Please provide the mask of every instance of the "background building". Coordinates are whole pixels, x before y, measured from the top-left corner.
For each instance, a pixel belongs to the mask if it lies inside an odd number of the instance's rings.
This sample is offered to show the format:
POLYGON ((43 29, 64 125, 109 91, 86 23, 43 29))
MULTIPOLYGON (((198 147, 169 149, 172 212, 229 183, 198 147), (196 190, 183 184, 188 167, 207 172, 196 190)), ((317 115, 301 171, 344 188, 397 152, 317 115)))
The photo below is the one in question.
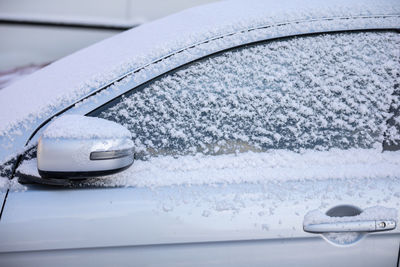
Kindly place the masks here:
POLYGON ((215 1, 215 0, 109 0, 10 0, 0 0, 0 88, 5 86, 18 77, 31 72, 44 65, 108 37, 130 28, 141 24, 193 6, 215 1))

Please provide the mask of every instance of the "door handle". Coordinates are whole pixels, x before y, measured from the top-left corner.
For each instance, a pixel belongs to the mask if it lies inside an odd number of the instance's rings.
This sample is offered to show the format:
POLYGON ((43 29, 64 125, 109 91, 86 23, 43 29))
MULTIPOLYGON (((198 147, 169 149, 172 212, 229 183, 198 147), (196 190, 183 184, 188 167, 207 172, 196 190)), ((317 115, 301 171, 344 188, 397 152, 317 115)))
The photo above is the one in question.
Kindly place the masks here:
POLYGON ((308 224, 303 226, 304 231, 311 233, 318 233, 341 232, 370 232, 385 231, 392 230, 396 228, 396 221, 392 220, 367 220, 363 221, 359 221, 339 222, 330 223, 308 224))

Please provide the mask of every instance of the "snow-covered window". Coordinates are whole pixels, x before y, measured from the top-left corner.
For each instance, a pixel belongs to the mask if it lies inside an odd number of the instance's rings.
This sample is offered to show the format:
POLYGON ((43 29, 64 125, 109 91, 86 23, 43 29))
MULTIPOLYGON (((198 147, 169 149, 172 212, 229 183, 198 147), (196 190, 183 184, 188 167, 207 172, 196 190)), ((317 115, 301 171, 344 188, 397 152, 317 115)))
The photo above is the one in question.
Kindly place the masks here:
POLYGON ((400 119, 398 113, 399 108, 400 58, 400 35, 395 32, 353 32, 297 37, 251 45, 223 52, 190 64, 135 89, 121 98, 111 107, 101 111, 97 116, 121 123, 132 132, 138 157, 143 159, 159 155, 216 154, 277 149, 300 151, 304 149, 327 150, 333 148, 368 148, 383 144, 385 137, 390 146, 400 139, 399 131, 400 119))

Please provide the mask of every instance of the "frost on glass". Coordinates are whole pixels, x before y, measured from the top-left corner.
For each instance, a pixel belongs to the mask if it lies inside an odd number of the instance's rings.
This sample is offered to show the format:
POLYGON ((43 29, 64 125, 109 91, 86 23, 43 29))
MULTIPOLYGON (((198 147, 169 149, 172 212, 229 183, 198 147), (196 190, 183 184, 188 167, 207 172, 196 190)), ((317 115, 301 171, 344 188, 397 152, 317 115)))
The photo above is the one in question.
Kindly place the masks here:
POLYGON ((145 159, 149 156, 164 155, 210 154, 235 153, 246 151, 266 151, 272 149, 284 149, 298 152, 304 149, 325 150, 333 148, 347 149, 352 148, 370 148, 383 143, 384 137, 393 143, 400 139, 399 130, 400 120, 392 115, 399 107, 400 39, 399 34, 392 32, 365 32, 361 33, 346 33, 292 38, 242 48, 223 53, 192 64, 172 73, 167 74, 153 82, 135 90, 129 95, 124 96, 118 103, 100 113, 100 117, 121 123, 131 131, 139 158, 145 159), (388 128, 387 120, 393 121, 388 128))

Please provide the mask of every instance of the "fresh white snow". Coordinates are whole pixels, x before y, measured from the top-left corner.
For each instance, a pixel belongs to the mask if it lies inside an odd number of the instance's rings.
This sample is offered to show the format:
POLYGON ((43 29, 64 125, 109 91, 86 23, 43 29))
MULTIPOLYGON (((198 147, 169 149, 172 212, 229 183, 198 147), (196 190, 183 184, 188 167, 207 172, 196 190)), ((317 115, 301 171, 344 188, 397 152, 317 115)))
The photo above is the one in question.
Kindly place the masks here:
POLYGON ((17 178, 12 179, 10 180, 9 178, 0 176, 0 193, 4 193, 8 191, 6 190, 9 190, 13 192, 18 192, 27 190, 27 187, 19 183, 17 178))
POLYGON ((400 35, 392 32, 368 33, 347 33, 302 37, 272 42, 225 53, 193 64, 174 73, 167 75, 123 98, 121 102, 99 114, 103 118, 121 123, 132 132, 136 151, 142 153, 140 157, 159 155, 218 154, 252 151, 266 151, 272 149, 286 149, 298 151, 302 149, 325 150, 331 148, 370 148, 377 143, 382 144, 385 132, 387 140, 400 141, 400 121, 388 130, 387 121, 394 115, 388 112, 392 106, 395 111, 400 103, 400 96, 393 93, 400 74, 400 35))
MULTIPOLYGON (((230 52, 223 57, 216 57, 177 72, 175 76, 165 77, 132 97, 127 97, 115 108, 102 114, 103 118, 117 119, 131 131, 106 131, 110 122, 104 122, 104 128, 97 129, 91 125, 94 119, 77 116, 64 116, 55 120, 44 132, 47 137, 71 138, 132 135, 137 153, 147 153, 128 169, 118 174, 81 181, 80 187, 136 187, 135 191, 113 190, 82 190, 40 191, 39 195, 49 193, 63 203, 65 197, 99 193, 101 201, 113 199, 111 192, 129 194, 130 199, 145 197, 144 206, 152 214, 165 214, 178 227, 189 218, 208 221, 203 225, 221 224, 221 231, 253 228, 263 233, 263 239, 275 233, 274 238, 293 237, 306 234, 301 229, 304 213, 319 208, 306 216, 306 223, 333 220, 322 212, 339 203, 356 203, 362 208, 379 205, 388 206, 367 208, 357 218, 399 218, 394 206, 399 206, 400 151, 382 152, 383 133, 388 133, 389 140, 398 140, 399 133, 395 126, 387 130, 386 121, 392 115, 387 112, 390 106, 396 108, 399 102, 388 88, 395 83, 398 74, 399 36, 391 33, 375 38, 373 33, 364 33, 353 39, 324 37, 291 39, 293 46, 284 41, 267 45, 268 57, 255 46, 247 52, 230 52), (254 84, 243 84, 250 68, 255 70, 254 84), (257 82, 266 83, 271 90, 257 90, 257 82), (188 78, 197 76, 206 81, 203 86, 188 78), (269 67, 270 76, 265 76, 262 65, 269 67), (292 73, 301 73, 303 80, 297 81, 292 73), (159 205, 149 209, 145 201, 159 205), (344 54, 346 59, 337 63, 337 57, 344 54), (349 75, 355 72, 361 73, 360 79, 349 75), (370 63, 375 66, 372 70, 364 65, 370 63), (247 64, 248 68, 237 68, 241 64, 247 64), (253 62, 260 62, 259 67, 254 67, 253 62), (281 65, 287 66, 286 72, 281 69, 281 65)), ((0 92, 0 138, 7 136, 13 142, 14 135, 21 134, 34 121, 40 121, 118 77, 135 69, 143 68, 109 90, 134 80, 139 84, 188 59, 227 47, 268 37, 276 37, 301 31, 314 32, 323 29, 343 29, 400 25, 400 4, 396 1, 332 1, 322 4, 314 0, 302 2, 283 0, 279 1, 244 1, 223 2, 190 10, 134 29, 63 59, 0 92), (157 64, 148 64, 180 49, 184 51, 157 64), (271 27, 249 32, 241 30, 271 25, 271 27), (211 38, 240 32, 203 44, 211 38), (296 21, 284 29, 275 25, 296 21), (345 16, 359 16, 356 20, 348 20, 345 16), (383 18, 382 13, 392 17, 383 18)), ((348 244, 361 237, 356 233, 324 235, 327 239, 338 244, 348 244)), ((22 162, 18 169, 20 173, 38 176, 37 162, 34 158, 22 162)), ((0 177, 0 192, 25 190, 16 181, 0 177)), ((69 208, 61 209, 56 204, 48 206, 63 218, 69 208)))
POLYGON ((27 160, 26 160, 18 167, 18 171, 21 173, 28 175, 39 177, 40 177, 37 166, 37 162, 36 157, 35 159, 27 160))
MULTIPOLYGON (((347 1, 341 0, 325 2, 322 7, 320 1, 312 0, 300 2, 285 0, 278 1, 226 1, 187 10, 151 23, 143 25, 73 54, 0 91, 0 137, 4 138, 3 148, 15 153, 22 146, 23 142, 18 143, 19 147, 8 148, 5 144, 19 135, 26 129, 31 130, 52 114, 129 72, 140 68, 168 55, 194 47, 198 55, 246 42, 258 40, 260 32, 248 29, 264 28, 267 32, 266 39, 301 32, 313 32, 321 30, 373 27, 381 28, 390 27, 398 27, 400 5, 398 1, 390 0, 377 2, 370 0, 347 1), (287 25, 282 27, 276 25, 287 25)), ((152 73, 143 74, 150 80, 152 73)))
POLYGON ((9 186, 9 179, 6 177, 1 177, 0 175, 0 193, 5 192, 6 192, 9 186))
MULTIPOLYGON (((183 156, 175 158, 171 156, 160 156, 146 161, 138 160, 127 170, 114 175, 88 180, 82 184, 86 186, 113 187, 127 186, 134 187, 157 187, 177 185, 205 185, 255 183, 262 183, 274 181, 278 182, 294 180, 298 181, 334 179, 355 179, 396 178, 400 177, 400 152, 382 152, 378 149, 355 149, 345 150, 333 149, 329 151, 306 151, 299 153, 283 150, 273 150, 269 152, 256 153, 252 152, 214 156, 210 156, 199 154, 195 156, 183 156)), ((31 160, 24 161, 18 169, 21 173, 38 176, 36 159, 31 160)))
MULTIPOLYGON (((205 225, 212 224, 220 225, 222 233, 226 222, 233 228, 239 225, 250 231, 263 231, 263 236, 272 236, 276 238, 288 238, 296 236, 308 236, 302 229, 304 215, 311 210, 318 209, 310 218, 317 222, 320 218, 325 219, 323 212, 336 205, 343 203, 355 204, 366 211, 368 207, 379 205, 390 209, 382 209, 370 214, 378 218, 381 212, 396 220, 393 209, 400 205, 400 194, 398 186, 400 152, 382 152, 378 149, 355 149, 351 150, 311 151, 300 153, 285 151, 275 151, 259 153, 248 152, 235 155, 222 155, 214 156, 208 155, 151 158, 147 161, 138 160, 127 170, 117 175, 85 181, 80 186, 89 188, 82 190, 50 191, 55 197, 76 195, 84 197, 87 193, 91 198, 96 191, 104 201, 120 199, 112 196, 124 194, 136 203, 155 204, 148 211, 158 215, 165 213, 170 218, 181 217, 182 221, 191 220, 204 220, 205 225), (100 187, 135 187, 124 189, 94 190, 89 186, 100 187)), ((362 237, 358 233, 324 235, 326 239, 337 244, 346 245, 362 237)), ((18 171, 26 174, 37 175, 36 160, 22 162, 18 171)))
POLYGON ((281 150, 258 153, 249 152, 232 155, 207 156, 203 155, 191 156, 183 156, 176 158, 169 156, 154 158, 147 161, 135 161, 131 168, 121 173, 93 181, 94 185, 105 186, 142 186, 151 187, 175 185, 227 184, 238 183, 260 183, 268 181, 335 179, 357 179, 387 177, 396 178, 400 177, 400 152, 388 152, 382 153, 377 149, 361 149, 339 150, 334 149, 330 151, 308 151, 299 153, 281 150))
POLYGON ((131 138, 131 133, 124 127, 114 122, 107 120, 99 118, 88 117, 80 115, 63 115, 50 123, 43 133, 43 136, 49 138, 72 138, 76 139, 81 138, 87 139, 96 138, 131 138))

